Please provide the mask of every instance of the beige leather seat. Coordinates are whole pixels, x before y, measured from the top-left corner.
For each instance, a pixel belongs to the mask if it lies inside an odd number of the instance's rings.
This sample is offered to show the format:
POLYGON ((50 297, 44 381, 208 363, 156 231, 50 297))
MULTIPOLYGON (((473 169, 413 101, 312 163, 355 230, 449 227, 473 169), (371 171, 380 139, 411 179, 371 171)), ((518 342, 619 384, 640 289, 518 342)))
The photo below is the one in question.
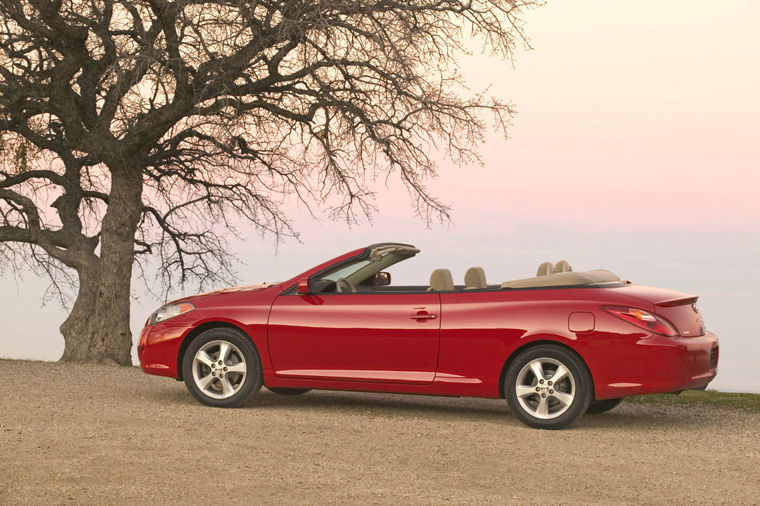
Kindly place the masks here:
POLYGON ((572 272, 572 268, 570 264, 570 263, 565 260, 559 260, 554 266, 554 271, 555 273, 566 272, 572 272))
POLYGON ((536 276, 542 276, 554 274, 555 270, 555 267, 553 263, 548 261, 545 261, 539 265, 536 276))
POLYGON ((430 288, 427 290, 438 291, 449 291, 454 290, 454 284, 452 275, 449 269, 435 269, 430 276, 430 288))
POLYGON ((466 272, 464 280, 465 284, 465 289, 482 289, 487 288, 486 276, 485 276, 483 268, 479 267, 470 267, 466 272))

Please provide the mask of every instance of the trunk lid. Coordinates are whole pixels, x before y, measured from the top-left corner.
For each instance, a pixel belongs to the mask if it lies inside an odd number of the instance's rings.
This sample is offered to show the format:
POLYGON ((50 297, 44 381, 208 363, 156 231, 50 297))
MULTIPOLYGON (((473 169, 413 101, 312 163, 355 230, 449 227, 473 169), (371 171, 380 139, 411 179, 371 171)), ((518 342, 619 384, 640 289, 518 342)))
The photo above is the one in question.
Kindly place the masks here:
POLYGON ((696 304, 698 296, 690 295, 685 293, 664 289, 631 284, 621 287, 608 289, 618 293, 652 305, 654 312, 663 317, 673 324, 680 335, 686 337, 700 336, 705 334, 704 323, 696 304))

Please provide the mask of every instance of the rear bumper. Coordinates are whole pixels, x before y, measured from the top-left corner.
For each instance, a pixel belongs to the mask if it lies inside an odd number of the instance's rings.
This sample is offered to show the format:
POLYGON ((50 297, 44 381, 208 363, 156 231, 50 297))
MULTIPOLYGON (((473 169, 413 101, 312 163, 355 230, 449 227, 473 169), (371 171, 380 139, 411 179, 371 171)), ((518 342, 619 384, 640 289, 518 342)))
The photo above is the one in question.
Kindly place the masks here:
POLYGON ((719 352, 718 337, 708 331, 705 335, 696 337, 675 337, 655 336, 640 340, 637 344, 637 367, 629 369, 625 377, 610 378, 595 384, 596 399, 604 399, 643 394, 673 392, 691 389, 704 389, 716 375, 719 352))

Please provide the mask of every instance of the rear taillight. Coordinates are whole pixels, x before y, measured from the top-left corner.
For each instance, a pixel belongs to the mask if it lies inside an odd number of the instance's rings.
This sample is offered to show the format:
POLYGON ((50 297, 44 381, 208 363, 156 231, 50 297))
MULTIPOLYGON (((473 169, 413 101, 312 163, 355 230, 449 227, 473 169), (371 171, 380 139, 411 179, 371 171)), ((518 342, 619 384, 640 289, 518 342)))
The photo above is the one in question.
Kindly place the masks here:
POLYGON ((604 306, 603 309, 611 314, 647 331, 671 337, 680 335, 672 324, 660 316, 641 309, 615 306, 604 306))

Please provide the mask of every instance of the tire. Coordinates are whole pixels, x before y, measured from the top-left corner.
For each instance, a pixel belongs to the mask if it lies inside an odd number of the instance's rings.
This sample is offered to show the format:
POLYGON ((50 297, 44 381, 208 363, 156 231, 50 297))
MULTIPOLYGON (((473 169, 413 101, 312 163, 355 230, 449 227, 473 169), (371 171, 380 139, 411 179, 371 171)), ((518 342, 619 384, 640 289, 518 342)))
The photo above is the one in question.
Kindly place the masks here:
POLYGON ((606 412, 613 409, 619 405, 625 398, 614 398, 612 399, 608 399, 593 401, 590 403, 586 413, 591 414, 597 414, 606 412))
POLYGON ((267 387, 267 389, 276 394, 290 396, 301 395, 310 391, 312 389, 304 388, 295 388, 273 387, 267 387))
POLYGON ((591 400, 593 388, 592 378, 583 360, 572 351, 557 345, 539 345, 521 352, 510 365, 505 376, 504 391, 509 408, 518 419, 529 426, 542 429, 561 429, 567 427, 585 413, 591 400), (558 380, 554 379, 558 374, 562 375, 558 380))
POLYGON ((183 358, 182 366, 184 381, 189 392, 201 403, 209 406, 231 408, 241 406, 260 390, 263 380, 260 357, 251 339, 240 330, 227 327, 220 327, 205 331, 197 336, 188 347, 183 358))

